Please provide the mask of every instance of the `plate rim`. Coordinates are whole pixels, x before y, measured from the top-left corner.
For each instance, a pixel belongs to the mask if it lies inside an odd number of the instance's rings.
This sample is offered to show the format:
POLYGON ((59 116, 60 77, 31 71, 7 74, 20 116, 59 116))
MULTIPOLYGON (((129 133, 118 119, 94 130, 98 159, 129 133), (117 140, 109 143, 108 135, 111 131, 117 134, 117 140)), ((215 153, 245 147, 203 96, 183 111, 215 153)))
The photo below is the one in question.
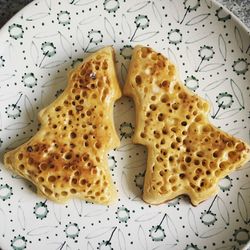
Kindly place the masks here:
MULTIPOLYGON (((250 28, 248 28, 246 24, 235 14, 226 7, 224 6, 216 0, 210 0, 211 2, 219 7, 222 7, 223 10, 232 16, 233 20, 239 25, 240 25, 250 38, 250 28)), ((32 0, 31 2, 26 5, 13 15, 0 29, 0 37, 1 39, 1 34, 12 21, 13 20, 19 15, 20 15, 22 11, 24 11, 27 7, 27 9, 31 7, 35 2, 41 2, 37 0, 32 0)), ((45 1, 47 0, 43 0, 41 1, 45 1)), ((204 0, 206 1, 208 0, 204 0)))
MULTIPOLYGON (((212 4, 223 9, 226 13, 231 15, 233 22, 234 22, 241 27, 244 33, 250 38, 250 29, 239 17, 226 7, 216 0, 210 0, 212 4)), ((0 27, 0 41, 5 31, 8 30, 8 26, 16 19, 21 16, 22 12, 23 12, 30 8, 34 7, 33 5, 36 3, 42 2, 38 0, 32 0, 32 1, 24 6, 18 11, 9 19, 0 27)), ((248 250, 250 246, 250 241, 244 245, 241 249, 244 250, 248 250)), ((41 1, 45 1, 47 0, 43 0, 41 1)), ((85 8, 87 7, 83 7, 81 8, 85 8)), ((155 0, 151 0, 153 1, 155 0)), ((204 0, 206 1, 208 0, 204 0)), ((1 246, 0 249, 1 250, 1 246)))

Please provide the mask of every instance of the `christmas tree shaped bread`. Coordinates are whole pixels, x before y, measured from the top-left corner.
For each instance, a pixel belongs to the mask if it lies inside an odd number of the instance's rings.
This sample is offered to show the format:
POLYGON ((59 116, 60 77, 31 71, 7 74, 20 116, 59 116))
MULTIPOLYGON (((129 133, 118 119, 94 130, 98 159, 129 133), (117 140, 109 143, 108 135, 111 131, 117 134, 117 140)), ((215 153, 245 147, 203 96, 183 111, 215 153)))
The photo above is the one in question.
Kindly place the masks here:
POLYGON ((121 95, 120 89, 115 70, 114 59, 114 53, 112 47, 107 47, 102 49, 85 59, 81 65, 70 73, 68 85, 64 92, 51 104, 39 113, 39 119, 41 123, 41 129, 26 143, 12 151, 6 153, 4 159, 6 166, 21 176, 32 182, 37 188, 37 192, 50 199, 59 202, 64 202, 73 197, 77 197, 91 202, 103 204, 109 204, 115 201, 117 194, 107 164, 107 151, 120 145, 119 140, 114 127, 113 118, 113 104, 121 95))
POLYGON ((159 204, 172 199, 184 193, 189 196, 193 205, 196 205, 218 192, 217 184, 219 180, 235 170, 245 163, 250 159, 250 147, 244 142, 220 130, 211 124, 208 120, 209 104, 204 100, 190 91, 181 83, 175 67, 170 61, 161 54, 156 52, 149 48, 137 46, 134 50, 124 90, 125 95, 133 97, 136 105, 136 129, 133 141, 147 146, 148 150, 148 157, 146 173, 144 183, 143 199, 148 203, 155 204, 159 204))

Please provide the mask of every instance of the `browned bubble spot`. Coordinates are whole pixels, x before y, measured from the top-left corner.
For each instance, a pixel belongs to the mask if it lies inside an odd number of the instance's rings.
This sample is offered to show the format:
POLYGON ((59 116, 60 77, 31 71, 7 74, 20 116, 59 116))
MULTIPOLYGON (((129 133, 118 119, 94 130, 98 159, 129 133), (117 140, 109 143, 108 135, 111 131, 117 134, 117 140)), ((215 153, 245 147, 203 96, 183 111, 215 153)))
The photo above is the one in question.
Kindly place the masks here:
POLYGON ((201 122, 203 119, 203 115, 197 115, 195 118, 195 122, 201 122))
POLYGON ((101 195, 101 193, 99 192, 95 192, 95 196, 97 197, 101 195))
POLYGON ((187 98, 187 94, 184 92, 180 92, 178 95, 179 98, 182 99, 186 99, 187 98))
POLYGON ((70 135, 71 140, 72 139, 76 138, 76 136, 77 136, 75 132, 71 132, 70 135))
POLYGON ((159 139, 161 135, 160 134, 158 131, 154 130, 153 134, 154 132, 154 137, 157 139, 159 139))
POLYGON ((205 153, 204 155, 204 151, 200 151, 196 152, 196 155, 199 157, 204 157, 205 153))
POLYGON ((174 157, 172 156, 170 156, 169 159, 170 162, 174 162, 174 157))
POLYGON ((83 186, 87 184, 89 182, 85 179, 81 179, 80 181, 80 185, 84 185, 83 186))
POLYGON ((211 175, 211 171, 209 170, 207 170, 206 173, 206 175, 211 175))
POLYGON ((138 75, 135 77, 135 81, 137 85, 141 85, 142 81, 142 79, 140 75, 138 75))
POLYGON ((77 105, 76 108, 77 111, 82 111, 83 110, 83 106, 81 105, 77 105))
POLYGON ((55 109, 56 113, 57 112, 61 111, 61 106, 57 106, 55 109))
POLYGON ((153 60, 157 60, 157 58, 158 58, 156 53, 152 52, 151 55, 151 59, 153 60))
POLYGON ((22 164, 21 164, 18 166, 19 170, 24 170, 25 166, 22 164))
POLYGON ((88 96, 88 95, 87 91, 83 91, 82 93, 82 97, 85 98, 89 97, 88 96))
POLYGON ((218 177, 219 177, 221 173, 221 169, 220 171, 219 169, 215 171, 215 176, 218 177))
POLYGON ((202 187, 206 186, 206 180, 204 179, 202 179, 200 183, 200 187, 202 187))
POLYGON ((228 166, 229 164, 225 162, 221 162, 219 165, 219 167, 221 170, 225 170, 228 166))
POLYGON ((28 159, 28 163, 31 164, 35 163, 34 162, 34 159, 30 157, 28 159))
POLYGON ((72 158, 72 154, 73 153, 70 152, 66 153, 64 157, 66 160, 70 160, 72 158))
POLYGON ((62 190, 61 195, 65 197, 68 196, 68 192, 67 191, 63 191, 62 190))
POLYGON ((161 112, 158 116, 158 120, 160 121, 164 121, 165 117, 166 116, 162 113, 161 112))
POLYGON ((37 181, 41 183, 45 181, 43 177, 41 176, 39 176, 37 180, 39 180, 37 181))
POLYGON ((203 159, 201 163, 203 167, 206 167, 208 163, 206 159, 203 159))
POLYGON ((71 194, 76 194, 77 192, 77 190, 75 188, 71 188, 70 191, 71 194))
POLYGON ((79 100, 81 98, 80 95, 76 95, 75 98, 75 100, 79 100))
POLYGON ((48 164, 46 163, 40 163, 39 168, 43 171, 44 171, 48 168, 48 164))
POLYGON ((180 173, 182 174, 179 174, 180 179, 184 179, 185 178, 185 174, 184 173, 180 173))
POLYGON ((101 142, 99 141, 98 140, 95 144, 95 147, 98 149, 100 149, 102 146, 101 142))
POLYGON ((23 154, 21 153, 19 154, 18 155, 18 159, 21 161, 23 158, 23 154))
POLYGON ((142 132, 141 135, 140 133, 141 138, 146 138, 146 134, 142 132))
POLYGON ((164 170, 161 170, 159 173, 159 175, 163 177, 165 173, 164 170))
POLYGON ((149 48, 143 47, 141 50, 141 56, 142 58, 146 58, 150 53, 151 52, 149 48))
POLYGON ((176 127, 172 127, 171 130, 172 132, 177 133, 177 129, 178 130, 176 127))
POLYGON ((55 193, 55 197, 57 198, 61 196, 57 193, 55 193))
POLYGON ((199 165, 200 163, 201 162, 197 159, 195 159, 194 162, 195 165, 199 165))
POLYGON ((33 150, 32 146, 28 146, 27 149, 28 152, 33 152, 33 150))
POLYGON ((179 103, 174 103, 173 102, 172 107, 174 110, 178 110, 179 108, 179 103))
POLYGON ((92 113, 91 110, 89 110, 86 112, 87 116, 91 116, 92 113))
POLYGON ((154 101, 156 100, 156 96, 151 96, 151 100, 154 101))
POLYGON ((196 174, 193 178, 194 181, 197 181, 199 178, 198 174, 197 176, 196 174))
POLYGON ((201 175, 203 172, 201 168, 197 168, 195 171, 195 172, 197 175, 201 175))
POLYGON ((107 199, 105 197, 101 196, 100 199, 100 201, 105 201, 107 199))
POLYGON ((52 183, 54 183, 56 181, 56 177, 52 175, 48 177, 48 181, 52 183))
POLYGON ((102 101, 104 101, 109 92, 108 88, 105 88, 103 92, 102 99, 101 97, 102 101))
POLYGON ((102 64, 102 68, 103 70, 107 70, 108 68, 108 64, 106 60, 104 60, 104 62, 102 64))
POLYGON ((236 145, 236 150, 240 152, 244 150, 245 148, 245 146, 243 142, 241 142, 236 145))
POLYGON ((164 145, 166 143, 165 139, 162 139, 160 143, 162 145, 164 145))
POLYGON ((204 109, 204 107, 205 107, 201 101, 198 101, 197 103, 197 107, 200 109, 204 109))
POLYGON ((163 158, 162 157, 158 155, 156 158, 157 161, 159 162, 163 162, 163 158))
POLYGON ((218 150, 213 152, 213 156, 214 158, 218 158, 220 155, 220 151, 218 150))
POLYGON ((98 61, 102 59, 102 56, 101 55, 97 55, 96 58, 97 62, 98 61))
POLYGON ((209 142, 210 138, 209 137, 205 137, 204 140, 205 142, 209 142))
POLYGON ((182 121, 181 124, 183 126, 187 126, 187 122, 186 121, 182 121))
POLYGON ((187 156, 185 159, 185 160, 186 163, 190 163, 192 159, 190 158, 192 157, 187 156))
POLYGON ((177 143, 176 142, 172 142, 171 145, 172 150, 173 149, 177 148, 177 143))
POLYGON ((84 140, 87 140, 88 139, 88 135, 86 133, 83 137, 84 140))
POLYGON ((233 160, 237 157, 237 153, 235 151, 231 151, 228 153, 228 157, 232 160, 233 160))
POLYGON ((52 195, 52 193, 53 193, 51 189, 50 189, 45 186, 43 186, 44 188, 44 192, 48 195, 52 195))
POLYGON ((169 81, 165 80, 161 83, 162 88, 163 87, 169 87, 169 83, 170 85, 169 81))
POLYGON ((177 179, 176 178, 175 176, 171 176, 169 179, 169 181, 171 184, 175 183, 177 179))
POLYGON ((161 149, 161 154, 164 156, 168 155, 167 154, 167 150, 165 149, 161 149))
POLYGON ((157 108, 158 107, 154 104, 152 104, 148 107, 153 111, 155 111, 157 108))
POLYGON ((162 130, 162 132, 165 136, 166 135, 168 134, 168 130, 166 126, 164 126, 162 130))
POLYGON ((76 185, 78 181, 77 178, 72 178, 71 183, 74 185, 76 185))
POLYGON ((163 103, 167 103, 169 99, 167 95, 165 93, 161 98, 161 102, 163 103))

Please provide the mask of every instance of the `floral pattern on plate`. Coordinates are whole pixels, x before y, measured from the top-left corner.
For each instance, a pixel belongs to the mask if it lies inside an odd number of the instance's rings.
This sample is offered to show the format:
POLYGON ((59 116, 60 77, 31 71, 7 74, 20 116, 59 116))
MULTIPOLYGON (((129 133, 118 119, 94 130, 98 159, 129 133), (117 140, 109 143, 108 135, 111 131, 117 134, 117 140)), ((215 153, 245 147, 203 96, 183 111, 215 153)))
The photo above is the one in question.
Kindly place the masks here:
MULTIPOLYGON (((234 135, 249 141, 250 125, 250 91, 249 78, 250 50, 249 35, 246 29, 228 12, 212 0, 172 0, 142 1, 122 0, 41 0, 33 2, 21 11, 4 26, 0 33, 0 153, 17 146, 28 140, 38 129, 37 112, 47 105, 61 94, 67 83, 67 73, 87 55, 106 45, 113 45, 116 49, 117 69, 121 84, 125 81, 132 49, 137 44, 148 45, 165 54, 178 66, 183 83, 193 91, 206 98, 211 103, 210 120, 217 126, 234 135)), ((223 179, 219 184, 220 193, 197 207, 192 207, 186 197, 180 197, 159 206, 152 206, 144 203, 141 198, 146 162, 146 151, 144 147, 132 144, 131 139, 135 127, 134 116, 134 106, 131 99, 123 97, 115 105, 114 119, 121 141, 121 147, 109 153, 109 165, 114 181, 119 192, 118 204, 108 207, 90 204, 85 201, 74 199, 63 206, 41 198, 34 193, 34 187, 18 176, 8 171, 1 165, 0 174, 0 248, 8 249, 97 249, 240 249, 250 240, 249 181, 249 164, 223 179)))

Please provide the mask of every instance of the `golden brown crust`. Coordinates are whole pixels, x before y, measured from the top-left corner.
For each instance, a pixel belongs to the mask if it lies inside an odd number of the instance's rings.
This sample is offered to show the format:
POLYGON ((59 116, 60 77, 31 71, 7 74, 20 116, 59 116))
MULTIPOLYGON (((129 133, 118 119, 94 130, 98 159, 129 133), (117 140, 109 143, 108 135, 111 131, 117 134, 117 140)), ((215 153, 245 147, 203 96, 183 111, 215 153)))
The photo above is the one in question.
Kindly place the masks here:
POLYGON ((218 129, 208 121, 209 106, 208 102, 194 94, 181 83, 175 67, 170 61, 161 54, 155 52, 151 49, 146 47, 136 46, 134 50, 123 94, 133 97, 136 108, 136 129, 133 141, 140 144, 146 145, 148 149, 147 171, 145 176, 143 198, 147 203, 154 204, 159 204, 172 199, 184 193, 189 196, 193 205, 196 205, 218 192, 217 184, 219 180, 245 163, 250 159, 250 146, 244 142, 218 129))
POLYGON ((121 95, 119 84, 116 75, 114 61, 114 53, 112 47, 107 47, 86 58, 82 64, 76 69, 71 72, 68 85, 64 92, 52 103, 39 113, 39 119, 41 123, 41 128, 38 133, 27 142, 14 150, 6 153, 4 159, 5 165, 17 173, 35 184, 37 188, 37 192, 52 200, 59 202, 64 202, 73 197, 77 197, 93 202, 103 204, 109 204, 115 201, 117 194, 110 175, 107 163, 107 151, 118 146, 120 142, 114 127, 113 116, 113 104, 121 95))

